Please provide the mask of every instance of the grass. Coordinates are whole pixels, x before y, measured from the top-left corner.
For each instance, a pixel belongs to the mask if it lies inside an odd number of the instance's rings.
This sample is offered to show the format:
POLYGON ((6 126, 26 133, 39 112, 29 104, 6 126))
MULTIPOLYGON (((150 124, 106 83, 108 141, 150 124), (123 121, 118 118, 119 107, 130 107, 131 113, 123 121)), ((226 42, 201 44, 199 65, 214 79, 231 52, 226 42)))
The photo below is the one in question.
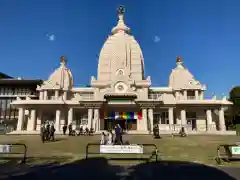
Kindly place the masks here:
MULTIPOLYGON (((123 139, 128 141, 133 144, 151 143, 156 144, 159 150, 160 154, 160 158, 164 160, 170 160, 187 161, 194 162, 211 165, 216 165, 214 158, 216 155, 216 149, 219 144, 223 144, 234 143, 240 141, 239 137, 233 136, 201 136, 195 135, 184 138, 176 137, 164 137, 158 140, 154 140, 151 136, 131 135, 126 135, 123 139)), ((89 143, 98 143, 100 139, 100 136, 80 137, 56 136, 56 142, 48 142, 43 145, 40 139, 40 136, 22 135, 18 136, 12 135, 2 135, 0 139, 0 144, 9 143, 23 143, 27 145, 28 164, 42 164, 52 162, 64 163, 75 160, 79 159, 84 158, 86 145, 89 143)), ((99 147, 95 147, 94 151, 98 151, 99 147)), ((21 149, 14 149, 13 147, 13 151, 18 151, 21 149)), ((239 163, 230 163, 232 166, 239 163)))

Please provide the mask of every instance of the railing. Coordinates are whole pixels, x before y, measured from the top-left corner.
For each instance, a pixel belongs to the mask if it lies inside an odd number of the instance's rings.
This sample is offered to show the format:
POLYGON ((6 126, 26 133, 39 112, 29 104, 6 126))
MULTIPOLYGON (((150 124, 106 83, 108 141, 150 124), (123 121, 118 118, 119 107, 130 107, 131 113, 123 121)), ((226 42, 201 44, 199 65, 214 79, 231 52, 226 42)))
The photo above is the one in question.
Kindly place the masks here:
POLYGON ((187 96, 187 100, 196 100, 196 97, 194 96, 187 96))
POLYGON ((26 163, 26 158, 27 148, 25 144, 17 143, 13 143, 15 144, 0 144, 0 159, 9 160, 20 160, 21 165, 22 164, 26 163))
POLYGON ((157 163, 158 159, 158 149, 156 145, 154 144, 140 144, 120 145, 102 145, 98 143, 88 143, 86 147, 86 153, 85 158, 88 159, 89 157, 89 155, 117 155, 117 158, 109 158, 107 159, 114 160, 147 160, 148 163, 154 156, 154 158, 157 163), (96 150, 96 149, 93 151, 90 150, 90 147, 99 147, 99 150, 96 150), (122 155, 130 155, 130 157, 119 157, 120 153, 122 155), (131 157, 135 154, 136 155, 141 155, 141 157, 131 157), (146 147, 150 148, 151 149, 150 151, 146 151, 146 147), (148 157, 143 157, 143 155, 148 155, 148 157), (150 158, 149 156, 150 154, 150 158))

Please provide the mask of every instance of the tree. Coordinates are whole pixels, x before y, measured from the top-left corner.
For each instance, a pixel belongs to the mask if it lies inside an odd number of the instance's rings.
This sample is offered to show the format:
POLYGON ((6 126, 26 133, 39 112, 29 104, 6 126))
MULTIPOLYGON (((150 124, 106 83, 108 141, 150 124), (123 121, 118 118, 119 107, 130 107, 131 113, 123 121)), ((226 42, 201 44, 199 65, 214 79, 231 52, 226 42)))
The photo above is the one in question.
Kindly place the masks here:
POLYGON ((228 126, 234 129, 235 129, 236 124, 240 124, 238 121, 239 121, 240 115, 240 86, 237 86, 233 88, 232 89, 229 93, 229 102, 230 100, 233 104, 233 106, 229 107, 226 111, 225 116, 226 114, 226 124, 228 124, 228 126))
POLYGON ((234 104, 233 105, 231 109, 230 107, 231 111, 231 114, 234 116, 239 116, 240 114, 240 86, 237 86, 235 87, 230 91, 229 96, 230 97, 229 100, 230 101, 234 104))

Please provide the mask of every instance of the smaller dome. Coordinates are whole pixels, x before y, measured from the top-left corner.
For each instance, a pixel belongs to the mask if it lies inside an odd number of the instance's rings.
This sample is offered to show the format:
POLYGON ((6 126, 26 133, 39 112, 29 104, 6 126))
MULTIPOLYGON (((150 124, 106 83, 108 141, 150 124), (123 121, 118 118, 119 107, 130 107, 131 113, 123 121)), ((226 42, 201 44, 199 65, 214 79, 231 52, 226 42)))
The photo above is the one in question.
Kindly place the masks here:
POLYGON ((172 87, 174 91, 175 90, 179 90, 184 88, 190 85, 190 86, 195 83, 195 80, 193 75, 183 66, 183 62, 180 56, 177 56, 176 59, 177 68, 173 69, 170 75, 169 83, 169 87, 172 87))
POLYGON ((112 34, 115 34, 119 32, 120 31, 124 31, 124 32, 129 34, 130 32, 130 28, 127 27, 124 22, 124 14, 125 10, 124 6, 119 6, 118 11, 117 9, 118 13, 118 22, 117 26, 115 26, 112 30, 112 34))
POLYGON ((73 86, 73 79, 71 71, 66 66, 66 58, 65 56, 61 56, 60 61, 60 67, 58 68, 52 73, 48 79, 48 83, 49 81, 52 85, 56 85, 65 90, 68 90, 72 88, 73 86))

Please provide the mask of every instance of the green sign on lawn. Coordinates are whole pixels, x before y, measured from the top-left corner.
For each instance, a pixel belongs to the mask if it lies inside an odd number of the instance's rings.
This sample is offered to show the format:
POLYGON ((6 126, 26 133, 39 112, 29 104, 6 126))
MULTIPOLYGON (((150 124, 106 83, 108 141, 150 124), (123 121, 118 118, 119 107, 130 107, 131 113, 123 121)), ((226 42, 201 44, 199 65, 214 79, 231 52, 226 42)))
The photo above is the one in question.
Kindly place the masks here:
POLYGON ((231 146, 232 154, 235 155, 240 155, 240 146, 233 146, 232 148, 231 146))

